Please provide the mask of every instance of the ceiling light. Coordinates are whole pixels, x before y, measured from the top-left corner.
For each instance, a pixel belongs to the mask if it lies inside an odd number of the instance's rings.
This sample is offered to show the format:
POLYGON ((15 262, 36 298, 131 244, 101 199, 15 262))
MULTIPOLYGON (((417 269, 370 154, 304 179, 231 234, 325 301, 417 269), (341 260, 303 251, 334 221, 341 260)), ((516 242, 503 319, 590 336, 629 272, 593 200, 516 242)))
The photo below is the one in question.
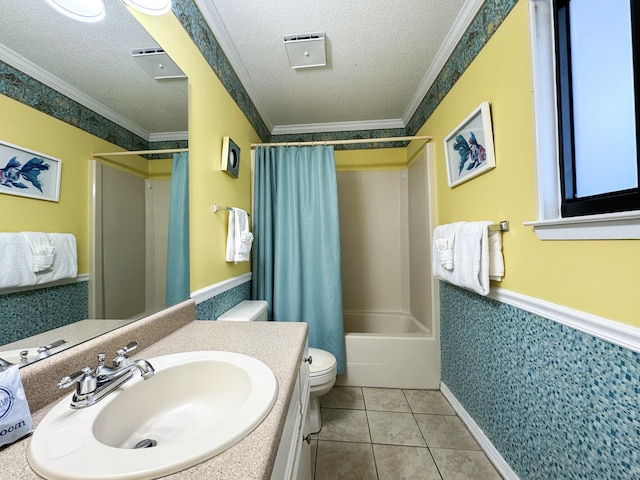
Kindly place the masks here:
POLYGON ((122 0, 125 4, 138 11, 145 14, 150 15, 163 15, 169 12, 171 8, 171 0, 122 0))
POLYGON ((97 22, 101 20, 105 17, 105 8, 102 0, 45 0, 52 8, 66 16, 79 21, 88 22, 97 22))
POLYGON ((284 42, 291 68, 293 69, 324 66, 326 65, 325 42, 324 32, 313 33, 289 35, 284 36, 284 42))

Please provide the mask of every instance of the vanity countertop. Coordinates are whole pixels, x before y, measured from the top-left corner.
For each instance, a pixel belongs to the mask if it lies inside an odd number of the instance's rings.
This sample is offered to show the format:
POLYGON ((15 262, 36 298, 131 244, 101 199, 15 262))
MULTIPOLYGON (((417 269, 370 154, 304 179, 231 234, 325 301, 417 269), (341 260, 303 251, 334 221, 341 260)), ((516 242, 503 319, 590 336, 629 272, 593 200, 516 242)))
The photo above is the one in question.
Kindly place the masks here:
MULTIPOLYGON (((163 355, 188 351, 209 350, 221 350, 247 354, 260 360, 271 368, 278 380, 278 394, 272 410, 262 423, 245 438, 220 454, 193 467, 162 478, 174 480, 200 480, 204 478, 209 480, 268 479, 274 463, 287 411, 302 357, 308 328, 305 323, 274 322, 249 322, 193 321, 143 350, 135 352, 131 357, 149 359, 163 355)), ((30 439, 26 438, 0 450, 1 464, 0 479, 36 479, 41 478, 27 465, 26 450, 30 439)), ((59 400, 58 399, 32 413, 35 426, 59 400)), ((59 380, 52 377, 51 382, 55 384, 59 380)))

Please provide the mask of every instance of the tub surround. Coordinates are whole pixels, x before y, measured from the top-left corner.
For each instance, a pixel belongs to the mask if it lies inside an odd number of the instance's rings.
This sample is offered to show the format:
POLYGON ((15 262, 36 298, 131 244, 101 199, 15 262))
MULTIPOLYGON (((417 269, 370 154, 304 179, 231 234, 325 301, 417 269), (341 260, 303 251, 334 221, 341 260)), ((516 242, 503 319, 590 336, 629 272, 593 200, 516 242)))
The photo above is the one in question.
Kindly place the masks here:
MULTIPOLYGON (((222 480, 249 479, 269 479, 276 455, 286 415, 303 352, 308 328, 305 323, 271 322, 209 322, 195 321, 195 303, 190 300, 56 355, 44 362, 37 362, 20 370, 36 429, 39 422, 61 397, 71 395, 69 390, 59 391, 56 386, 59 379, 85 365, 96 365, 95 355, 100 352, 114 352, 133 339, 139 342, 139 347, 130 357, 149 359, 163 355, 187 351, 210 350, 225 350, 254 356, 272 369, 278 381, 278 397, 269 415, 252 433, 224 452, 196 466, 165 477, 178 480, 201 479, 222 480)), ((40 478, 28 465, 26 454, 29 439, 25 438, 0 450, 3 460, 3 478, 35 479, 40 478)))
POLYGON ((344 317, 345 343, 347 362, 345 374, 337 376, 336 384, 342 386, 358 386, 415 389, 438 389, 440 384, 440 348, 439 339, 433 335, 411 314, 396 312, 345 312, 344 317))

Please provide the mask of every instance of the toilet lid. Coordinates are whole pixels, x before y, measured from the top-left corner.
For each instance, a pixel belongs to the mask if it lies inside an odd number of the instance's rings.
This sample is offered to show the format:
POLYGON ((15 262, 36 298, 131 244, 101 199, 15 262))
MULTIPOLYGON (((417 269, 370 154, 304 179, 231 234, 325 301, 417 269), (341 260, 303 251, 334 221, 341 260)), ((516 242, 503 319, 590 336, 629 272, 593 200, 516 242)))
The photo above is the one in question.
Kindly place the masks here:
POLYGON ((312 362, 309 368, 311 376, 324 374, 326 372, 336 367, 336 359, 331 353, 324 350, 319 349, 315 348, 309 348, 309 354, 312 358, 312 362))

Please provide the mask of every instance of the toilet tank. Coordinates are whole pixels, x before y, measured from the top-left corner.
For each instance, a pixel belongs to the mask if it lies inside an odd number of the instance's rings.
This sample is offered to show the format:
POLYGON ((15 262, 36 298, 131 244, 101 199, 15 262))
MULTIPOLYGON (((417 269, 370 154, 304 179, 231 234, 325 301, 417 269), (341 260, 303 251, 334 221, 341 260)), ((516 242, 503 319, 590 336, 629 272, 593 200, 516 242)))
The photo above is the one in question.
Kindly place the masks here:
POLYGON ((218 317, 218 320, 227 321, 267 321, 267 310, 268 302, 263 300, 245 300, 218 317))

